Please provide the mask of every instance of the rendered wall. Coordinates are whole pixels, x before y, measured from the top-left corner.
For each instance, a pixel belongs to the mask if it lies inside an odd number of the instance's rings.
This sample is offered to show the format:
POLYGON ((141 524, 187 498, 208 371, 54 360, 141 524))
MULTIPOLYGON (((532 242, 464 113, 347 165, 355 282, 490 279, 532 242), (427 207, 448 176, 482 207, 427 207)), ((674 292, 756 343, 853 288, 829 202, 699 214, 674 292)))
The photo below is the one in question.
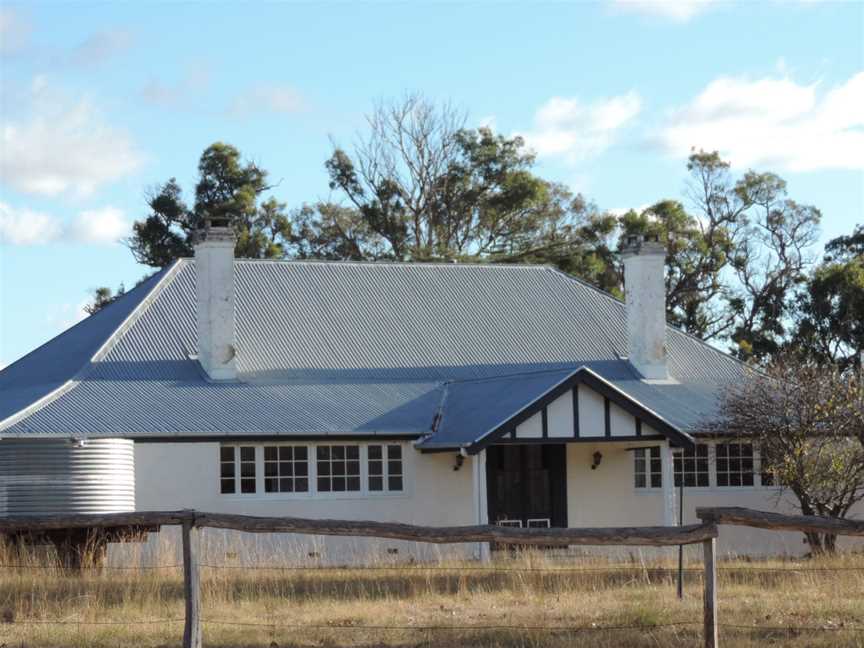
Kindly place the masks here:
MULTIPOLYGON (((287 497, 279 494, 222 495, 219 491, 219 443, 137 443, 135 453, 137 471, 136 498, 138 510, 194 508, 201 511, 238 513, 251 515, 389 521, 425 525, 473 525, 471 461, 466 461, 458 471, 454 471, 455 453, 421 455, 406 444, 403 450, 407 489, 405 494, 368 496, 323 494, 306 498, 287 497)), ((316 562, 403 560, 409 555, 425 559, 472 553, 476 545, 440 546, 396 541, 298 536, 287 534, 247 534, 207 530, 205 535, 205 552, 218 561, 243 561, 290 560, 306 564, 316 562)), ((163 534, 162 542, 176 544, 173 531, 163 534)))

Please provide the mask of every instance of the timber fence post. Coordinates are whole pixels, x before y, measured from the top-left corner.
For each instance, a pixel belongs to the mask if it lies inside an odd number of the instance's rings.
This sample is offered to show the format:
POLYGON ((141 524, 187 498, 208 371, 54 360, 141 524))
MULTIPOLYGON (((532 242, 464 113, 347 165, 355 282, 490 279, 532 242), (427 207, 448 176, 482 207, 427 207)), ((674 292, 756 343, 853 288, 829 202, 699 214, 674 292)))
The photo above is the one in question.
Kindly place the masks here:
POLYGON ((182 522, 182 535, 185 611, 185 620, 183 644, 183 648, 201 648, 202 644, 200 581, 198 560, 199 544, 199 530, 196 525, 195 512, 189 512, 189 517, 182 522))
POLYGON ((703 541, 704 557, 704 644, 705 648, 718 648, 717 601, 717 578, 716 555, 716 537, 703 541))

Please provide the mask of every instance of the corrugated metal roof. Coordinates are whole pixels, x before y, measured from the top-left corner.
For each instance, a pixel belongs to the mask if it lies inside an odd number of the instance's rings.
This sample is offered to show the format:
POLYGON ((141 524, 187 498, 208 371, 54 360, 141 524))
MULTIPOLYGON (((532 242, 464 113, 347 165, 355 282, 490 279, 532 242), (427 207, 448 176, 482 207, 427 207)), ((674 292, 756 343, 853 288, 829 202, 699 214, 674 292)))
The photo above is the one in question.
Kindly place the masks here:
POLYGON ((642 383, 627 362, 624 304, 582 282, 547 267, 517 266, 238 261, 235 267, 238 383, 208 383, 191 357, 196 350, 194 261, 183 260, 0 373, 0 417, 5 418, 43 398, 27 415, 5 423, 4 436, 59 435, 121 436, 221 434, 421 434, 429 430, 443 394, 442 383, 523 374, 497 382, 509 385, 503 394, 484 393, 481 386, 453 388, 441 434, 457 423, 460 393, 481 390, 464 401, 482 402, 490 418, 537 395, 546 377, 565 374, 586 365, 678 426, 689 427, 713 408, 719 386, 741 375, 740 363, 695 339, 669 328, 670 371, 680 384, 661 385, 642 383))

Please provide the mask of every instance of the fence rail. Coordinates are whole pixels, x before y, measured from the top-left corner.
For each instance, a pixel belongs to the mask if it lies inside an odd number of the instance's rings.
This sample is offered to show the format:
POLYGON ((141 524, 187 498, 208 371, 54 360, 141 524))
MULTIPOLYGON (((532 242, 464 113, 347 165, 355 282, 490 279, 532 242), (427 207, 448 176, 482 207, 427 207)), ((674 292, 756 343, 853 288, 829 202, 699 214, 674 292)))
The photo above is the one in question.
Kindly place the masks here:
POLYGON ((183 648, 201 648, 203 639, 202 626, 210 621, 201 618, 200 567, 207 567, 199 561, 199 528, 215 528, 257 533, 279 532, 296 534, 383 538, 442 544, 469 543, 494 543, 512 545, 564 546, 572 545, 619 546, 675 546, 701 543, 703 547, 703 612, 704 644, 706 648, 717 648, 718 641, 717 600, 717 547, 718 525, 735 525, 774 530, 829 533, 839 535, 864 536, 864 522, 811 516, 789 516, 734 507, 696 509, 703 524, 673 527, 540 528, 525 529, 493 526, 430 527, 393 523, 278 517, 266 517, 200 512, 194 510, 123 513, 96 515, 64 515, 0 518, 0 534, 33 533, 89 529, 139 529, 180 525, 182 530, 185 611, 183 648))

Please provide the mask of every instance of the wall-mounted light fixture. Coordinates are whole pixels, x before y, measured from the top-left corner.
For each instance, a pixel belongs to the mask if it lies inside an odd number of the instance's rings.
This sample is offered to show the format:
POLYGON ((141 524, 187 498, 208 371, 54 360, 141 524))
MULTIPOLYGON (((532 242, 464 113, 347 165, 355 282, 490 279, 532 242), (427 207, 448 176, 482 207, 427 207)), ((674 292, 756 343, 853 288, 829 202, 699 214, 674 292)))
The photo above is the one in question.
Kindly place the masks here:
POLYGON ((457 454, 455 464, 453 468, 454 471, 458 471, 462 466, 464 462, 464 456, 461 454, 457 454))
POLYGON ((602 460, 602 453, 599 451, 595 451, 592 456, 592 462, 591 469, 594 470, 599 466, 602 460))

